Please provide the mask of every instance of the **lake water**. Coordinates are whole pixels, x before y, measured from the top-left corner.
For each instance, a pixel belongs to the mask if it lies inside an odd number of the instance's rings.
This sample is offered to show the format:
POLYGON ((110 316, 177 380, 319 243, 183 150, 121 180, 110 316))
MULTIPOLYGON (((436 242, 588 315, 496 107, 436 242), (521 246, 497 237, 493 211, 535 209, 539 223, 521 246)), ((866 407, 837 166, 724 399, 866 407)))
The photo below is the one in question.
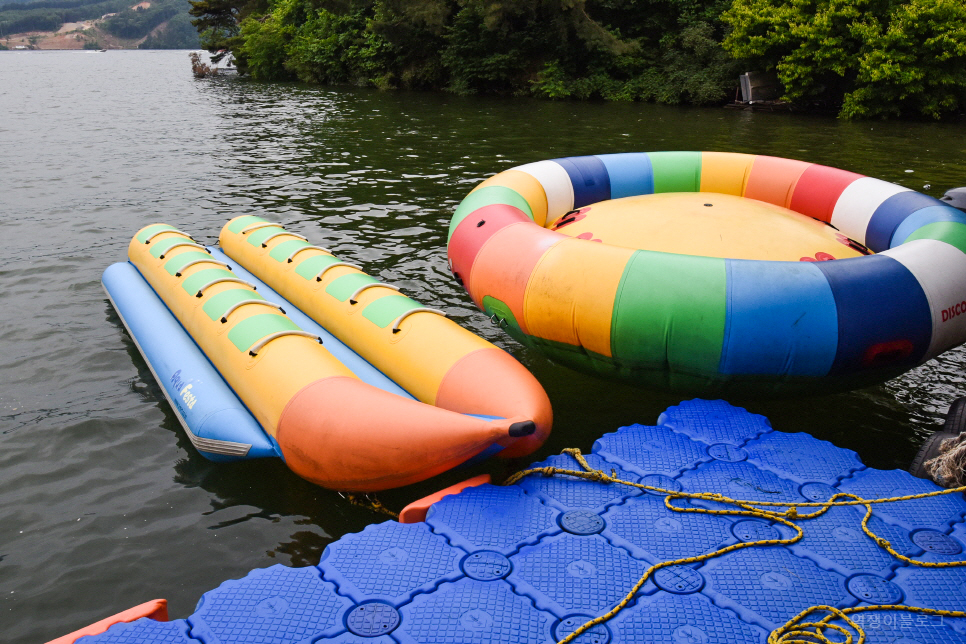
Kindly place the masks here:
MULTIPOLYGON (((233 76, 194 80, 186 52, 0 52, 0 448, 0 639, 13 643, 39 643, 151 598, 168 598, 172 617, 188 616, 200 596, 223 581, 275 563, 298 566, 316 564, 326 543, 383 518, 296 478, 278 460, 211 464, 194 451, 98 283, 104 267, 124 259, 133 232, 151 222, 167 222, 211 243, 227 218, 254 213, 280 222, 453 318, 516 355, 544 383, 555 409, 554 435, 536 458, 572 445, 588 452, 595 438, 624 424, 653 423, 660 412, 680 399, 581 376, 518 347, 478 312, 447 271, 445 242, 448 219, 459 200, 485 176, 521 163, 561 156, 633 151, 701 149, 771 154, 845 168, 939 196, 948 188, 966 184, 966 124, 846 122, 821 117, 631 104, 570 103, 254 83, 233 76)), ((780 401, 732 401, 769 417, 779 431, 805 431, 858 452, 872 467, 905 467, 953 400, 966 394, 964 350, 957 349, 886 385, 836 396, 780 401)), ((501 477, 524 464, 495 463, 380 496, 397 510, 411 500, 482 470, 501 477)))

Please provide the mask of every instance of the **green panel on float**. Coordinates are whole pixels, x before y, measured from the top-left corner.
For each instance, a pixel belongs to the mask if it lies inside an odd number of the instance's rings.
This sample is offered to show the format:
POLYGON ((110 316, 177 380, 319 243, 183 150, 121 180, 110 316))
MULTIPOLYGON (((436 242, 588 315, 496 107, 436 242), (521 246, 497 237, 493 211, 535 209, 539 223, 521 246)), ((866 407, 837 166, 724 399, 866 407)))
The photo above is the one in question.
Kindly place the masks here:
POLYGON ((264 298, 259 294, 247 288, 236 288, 217 293, 210 298, 203 306, 203 310, 211 320, 218 320, 232 307, 242 301, 255 299, 264 301, 264 298))
POLYGON ((136 235, 136 239, 141 243, 147 243, 152 236, 163 231, 177 231, 176 227, 166 224, 154 224, 149 226, 148 226, 136 235))
POLYGON ((312 280, 324 269, 333 264, 340 262, 341 260, 334 256, 330 255, 317 255, 308 257, 300 262, 296 267, 295 272, 306 280, 312 280))
POLYGON ((197 272, 184 279, 182 286, 186 292, 192 295, 196 295, 199 290, 208 283, 220 278, 236 278, 235 274, 223 268, 213 268, 197 272))
POLYGON ((347 301, 351 295, 361 287, 367 284, 378 283, 378 280, 364 273, 351 273, 339 277, 332 281, 326 288, 326 292, 340 301, 347 301))
POLYGON ((654 184, 654 193, 685 192, 699 192, 701 183, 702 152, 654 152, 647 153, 652 165, 654 184))
POLYGON ((170 275, 175 275, 183 270, 191 262, 199 260, 217 262, 207 252, 195 250, 181 253, 171 258, 165 263, 164 268, 170 275))
POLYGON ((228 339, 241 351, 247 351, 260 340, 274 333, 285 331, 300 331, 299 327, 286 316, 274 313, 264 313, 247 318, 237 323, 228 333, 228 339))
POLYGON ((258 247, 262 245, 266 239, 275 234, 287 232, 280 224, 274 224, 272 225, 256 229, 247 234, 246 238, 249 244, 258 247))
POLYGON ((717 373, 723 344, 726 315, 726 268, 724 259, 646 251, 638 251, 630 258, 618 288, 612 324, 612 352, 615 359, 632 367, 667 368, 674 372, 711 376, 717 373))
POLYGON ((227 227, 229 232, 237 234, 247 227, 256 223, 267 223, 267 221, 261 217, 253 215, 246 215, 238 218, 229 223, 227 227))
POLYGON ((404 295, 392 295, 380 298, 367 305, 363 312, 363 316, 381 328, 385 328, 396 319, 403 314, 416 309, 425 308, 419 303, 404 295))
POLYGON ((515 190, 501 186, 488 186, 470 193, 458 206, 450 222, 448 237, 448 241, 458 225, 472 212, 483 207, 496 204, 505 204, 517 208, 522 211, 532 220, 533 216, 529 202, 515 190))
POLYGON ((282 242, 274 247, 269 254, 271 258, 279 262, 285 262, 292 253, 301 248, 305 248, 312 245, 307 242, 297 238, 282 242))
POLYGON ((918 229, 907 238, 904 243, 919 239, 929 239, 941 241, 951 245, 966 253, 966 225, 958 222, 947 221, 928 224, 918 229))

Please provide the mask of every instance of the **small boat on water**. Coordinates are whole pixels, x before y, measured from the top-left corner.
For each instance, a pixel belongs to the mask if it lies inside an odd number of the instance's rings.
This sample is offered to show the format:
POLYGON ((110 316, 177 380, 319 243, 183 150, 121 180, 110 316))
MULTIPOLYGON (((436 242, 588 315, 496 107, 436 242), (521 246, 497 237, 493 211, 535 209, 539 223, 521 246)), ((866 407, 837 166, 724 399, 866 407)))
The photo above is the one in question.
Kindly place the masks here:
POLYGON ((706 394, 800 394, 848 390, 888 380, 966 341, 966 214, 942 201, 892 183, 817 164, 765 156, 712 152, 656 152, 574 157, 527 164, 497 174, 478 185, 458 206, 450 224, 448 250, 452 271, 476 303, 514 338, 573 368, 658 388, 706 394))
POLYGON ((548 397, 534 377, 510 355, 454 323, 439 311, 425 307, 282 226, 255 216, 233 218, 221 231, 221 249, 206 248, 172 226, 157 223, 140 230, 129 245, 129 262, 109 266, 102 277, 105 290, 191 439, 202 454, 216 461, 279 455, 296 474, 325 487, 353 491, 374 491, 415 483, 472 460, 497 455, 512 457, 528 454, 541 445, 550 431, 551 413, 548 397))

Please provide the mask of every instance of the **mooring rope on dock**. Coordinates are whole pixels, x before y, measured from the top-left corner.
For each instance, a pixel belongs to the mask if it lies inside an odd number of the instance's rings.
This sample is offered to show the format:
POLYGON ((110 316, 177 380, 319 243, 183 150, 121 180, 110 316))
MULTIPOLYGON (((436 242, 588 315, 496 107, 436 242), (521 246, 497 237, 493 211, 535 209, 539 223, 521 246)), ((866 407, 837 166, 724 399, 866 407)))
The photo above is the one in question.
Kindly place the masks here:
MULTIPOLYGON (((590 466, 579 449, 569 448, 562 451, 576 460, 582 471, 550 466, 532 468, 520 471, 508 478, 503 485, 511 485, 530 475, 539 474, 548 477, 563 475, 609 484, 620 484, 665 495, 664 505, 673 512, 752 517, 780 523, 796 531, 793 537, 745 542, 730 545, 709 553, 655 564, 648 568, 623 599, 607 613, 590 620, 556 644, 568 644, 588 630, 610 620, 624 609, 653 574, 664 567, 702 562, 743 548, 773 545, 791 545, 801 540, 805 531, 792 520, 807 520, 821 516, 833 507, 862 505, 867 509, 861 523, 864 533, 896 559, 915 566, 931 568, 966 566, 966 561, 925 562, 912 559, 897 552, 888 540, 875 534, 868 525, 875 504, 905 501, 966 492, 966 486, 918 494, 868 500, 850 493, 838 492, 824 502, 788 503, 734 499, 717 493, 675 491, 620 479, 613 469, 609 475, 590 466), (742 509, 718 510, 697 507, 680 507, 673 504, 676 499, 695 499, 733 505, 742 509), (813 513, 800 513, 799 508, 817 508, 813 513), (763 509, 759 506, 788 508, 782 511, 763 509)), ((934 616, 966 618, 966 611, 932 609, 896 604, 841 608, 822 605, 807 608, 768 635, 768 644, 864 644, 866 637, 864 630, 848 615, 874 611, 901 611, 934 616), (830 639, 826 631, 835 632, 845 638, 840 641, 830 639), (826 613, 819 621, 803 621, 817 614, 826 613), (837 619, 842 620, 848 627, 830 623, 837 619)))
POLYGON ((366 508, 372 511, 386 515, 394 519, 398 520, 400 515, 385 506, 372 494, 344 493, 344 497, 348 500, 350 504, 366 508))

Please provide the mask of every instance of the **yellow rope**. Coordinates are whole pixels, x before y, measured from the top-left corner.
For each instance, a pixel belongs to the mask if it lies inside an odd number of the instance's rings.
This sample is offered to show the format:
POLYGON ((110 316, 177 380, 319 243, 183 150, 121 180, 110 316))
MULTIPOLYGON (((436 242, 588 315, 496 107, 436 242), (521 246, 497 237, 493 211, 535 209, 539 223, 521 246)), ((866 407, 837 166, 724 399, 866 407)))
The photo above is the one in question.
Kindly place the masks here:
MULTIPOLYGON (((562 451, 573 458, 585 469, 581 471, 549 466, 524 470, 513 475, 503 485, 511 485, 532 474, 547 476, 564 475, 610 484, 615 483, 664 494, 664 505, 673 512, 752 517, 780 523, 794 530, 796 536, 737 543, 706 554, 664 562, 651 566, 618 604, 605 614, 588 621, 557 644, 567 644, 588 630, 611 619, 627 606, 639 590, 656 571, 667 566, 696 563, 744 548, 772 545, 789 545, 798 542, 804 535, 803 529, 791 521, 813 519, 824 514, 833 507, 862 505, 867 509, 861 523, 863 532, 894 557, 906 563, 922 567, 941 568, 966 565, 966 561, 928 562, 916 561, 897 552, 888 540, 875 534, 868 525, 875 504, 927 498, 966 491, 966 486, 920 494, 868 500, 850 493, 837 493, 825 502, 785 503, 733 499, 717 493, 692 493, 669 490, 619 479, 613 469, 610 475, 592 468, 578 449, 569 448, 562 451), (716 510, 694 507, 683 507, 672 504, 676 499, 698 499, 736 506, 741 509, 716 510), (762 506, 788 508, 782 511, 763 509, 762 506), (815 512, 801 513, 798 508, 816 508, 815 512)), ((806 609, 770 634, 768 644, 864 644, 866 634, 848 615, 860 612, 894 610, 950 617, 966 617, 966 611, 947 611, 899 605, 878 605, 842 609, 826 606, 817 606, 806 609), (820 611, 828 614, 818 622, 801 621, 820 611), (825 631, 835 632, 846 639, 839 641, 829 639, 825 631), (841 619, 848 627, 830 623, 834 619, 841 619), (849 629, 857 633, 855 639, 849 629)))
POLYGON ((367 494, 346 493, 345 496, 351 504, 363 507, 378 513, 384 514, 398 520, 399 514, 387 508, 374 496, 367 494))
MULTIPOLYGON (((857 613, 888 610, 947 617, 966 617, 966 612, 962 611, 941 610, 902 605, 884 605, 862 606, 840 609, 829 606, 822 605, 810 607, 804 610, 769 635, 768 644, 813 644, 817 640, 827 644, 864 644, 865 634, 861 627, 847 616, 857 613), (825 628, 841 633, 847 639, 840 641, 830 640, 824 633, 825 628), (822 612, 829 613, 818 622, 805 622, 801 621, 812 614, 822 612), (852 633, 845 627, 829 623, 834 619, 841 619, 856 633, 858 639, 853 639, 852 633), (805 636, 810 639, 797 639, 805 636)), ((960 562, 961 566, 966 562, 960 562)))

